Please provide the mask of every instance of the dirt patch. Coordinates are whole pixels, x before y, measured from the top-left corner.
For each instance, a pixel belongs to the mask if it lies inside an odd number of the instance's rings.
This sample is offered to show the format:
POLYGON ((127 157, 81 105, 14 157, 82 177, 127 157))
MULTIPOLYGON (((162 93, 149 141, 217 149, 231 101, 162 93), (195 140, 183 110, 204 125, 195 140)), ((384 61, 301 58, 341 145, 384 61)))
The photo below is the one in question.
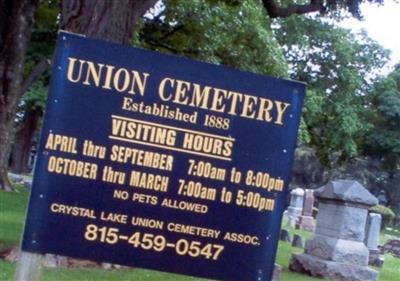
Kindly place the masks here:
MULTIPOLYGON (((106 263, 102 263, 81 259, 77 259, 58 255, 50 254, 45 254, 42 259, 42 266, 52 268, 58 267, 71 268, 92 268, 115 269, 130 269, 132 268, 115 264, 106 263)), ((18 247, 9 247, 11 248, 2 249, 0 252, 0 259, 2 259, 11 262, 17 262, 19 250, 18 247)))

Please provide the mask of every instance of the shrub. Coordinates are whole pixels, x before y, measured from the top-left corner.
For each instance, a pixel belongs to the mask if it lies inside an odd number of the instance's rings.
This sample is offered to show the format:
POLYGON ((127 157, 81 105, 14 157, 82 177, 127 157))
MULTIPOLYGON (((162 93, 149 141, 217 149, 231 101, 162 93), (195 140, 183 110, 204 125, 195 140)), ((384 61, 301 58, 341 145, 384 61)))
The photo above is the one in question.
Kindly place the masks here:
POLYGON ((395 213, 388 207, 381 205, 377 205, 370 208, 369 211, 372 212, 376 213, 381 214, 382 218, 382 228, 386 228, 386 227, 391 225, 392 222, 395 217, 395 213))

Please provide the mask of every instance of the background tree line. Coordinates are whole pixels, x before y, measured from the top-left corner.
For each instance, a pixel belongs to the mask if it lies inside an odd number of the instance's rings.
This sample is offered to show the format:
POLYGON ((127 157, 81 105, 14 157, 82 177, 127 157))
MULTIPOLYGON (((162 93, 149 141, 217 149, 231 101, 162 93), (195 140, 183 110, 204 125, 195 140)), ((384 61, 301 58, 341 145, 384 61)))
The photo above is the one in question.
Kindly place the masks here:
POLYGON ((54 0, 0 0, 0 7, 0 125, 0 189, 12 190, 12 186, 7 177, 8 168, 19 173, 28 171, 27 162, 43 113, 50 73, 49 67, 57 34, 59 28, 89 36, 188 57, 216 64, 228 65, 239 69, 307 82, 308 87, 298 141, 300 148, 311 150, 310 169, 300 170, 294 178, 295 183, 316 186, 331 177, 345 176, 359 178, 371 188, 386 189, 389 195, 389 204, 400 209, 399 179, 400 151, 400 67, 385 77, 378 76, 376 72, 386 64, 389 53, 364 33, 354 34, 334 24, 345 16, 361 17, 359 6, 363 2, 374 2, 383 4, 383 0, 368 1, 352 0, 333 1, 313 0, 308 1, 220 0, 167 0, 109 1, 79 0, 58 1, 54 0), (152 8, 144 17, 140 17, 156 3, 156 8, 152 8), (310 176, 319 170, 319 177, 310 176), (361 177, 360 168, 365 172, 361 177))

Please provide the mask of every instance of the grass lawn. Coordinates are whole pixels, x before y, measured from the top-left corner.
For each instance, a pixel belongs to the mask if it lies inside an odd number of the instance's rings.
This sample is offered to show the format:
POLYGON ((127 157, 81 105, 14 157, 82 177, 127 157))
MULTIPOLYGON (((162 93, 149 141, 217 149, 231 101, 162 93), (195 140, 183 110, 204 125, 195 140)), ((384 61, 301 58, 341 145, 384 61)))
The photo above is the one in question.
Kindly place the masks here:
POLYGON ((21 186, 17 186, 18 192, 6 192, 0 191, 0 251, 11 246, 18 245, 22 233, 23 225, 28 198, 28 193, 25 188, 21 186))
MULTIPOLYGON (((109 270, 95 269, 77 269, 55 268, 44 268, 41 281, 122 281, 126 280, 145 281, 155 280, 172 281, 186 281, 207 280, 202 279, 148 270, 138 269, 109 270)), ((0 250, 18 245, 21 235, 27 202, 28 192, 22 187, 18 187, 19 192, 15 193, 9 193, 0 191, 0 250)), ((293 273, 288 270, 288 265, 290 258, 292 252, 301 252, 302 250, 285 243, 280 243, 278 248, 277 261, 283 268, 280 281, 295 281, 322 280, 317 278, 313 278, 309 276, 293 273)), ((375 270, 380 270, 379 281, 393 281, 400 280, 400 259, 395 258, 390 255, 385 255, 385 262, 383 268, 375 270)), ((0 280, 3 281, 13 280, 15 265, 0 259, 0 280)), ((310 235, 308 232, 287 228, 291 234, 296 233, 300 234, 304 239, 310 235)), ((383 241, 388 239, 387 234, 382 236, 383 241)))

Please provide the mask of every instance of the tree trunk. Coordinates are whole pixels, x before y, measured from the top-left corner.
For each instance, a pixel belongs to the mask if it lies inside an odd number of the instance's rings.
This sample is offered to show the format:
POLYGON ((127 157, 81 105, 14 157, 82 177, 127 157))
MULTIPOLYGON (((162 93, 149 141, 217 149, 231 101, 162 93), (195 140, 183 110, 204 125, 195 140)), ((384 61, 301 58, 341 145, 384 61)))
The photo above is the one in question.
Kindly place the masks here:
POLYGON ((24 120, 22 125, 17 131, 15 137, 15 142, 12 151, 11 167, 11 171, 18 174, 25 173, 29 172, 28 161, 29 161, 30 153, 32 147, 33 137, 38 125, 42 113, 40 110, 32 109, 28 109, 25 113, 24 120))
POLYGON ((33 24, 33 17, 40 0, 0 0, 1 15, 0 40, 0 189, 7 190, 13 190, 7 175, 8 157, 8 153, 11 137, 11 132, 18 103, 22 95, 23 76, 26 50, 30 37, 33 24))
POLYGON ((101 39, 125 44, 129 42, 132 37, 135 26, 139 18, 159 0, 106 0, 102 1, 92 0, 61 0, 61 21, 60 28, 72 32, 85 35, 89 37, 101 39))
MULTIPOLYGON (((0 108, 0 189, 13 190, 7 176, 8 152, 10 144, 12 127, 17 105, 23 94, 24 83, 23 74, 26 51, 33 25, 33 17, 40 0, 0 0, 0 108)), ((90 0, 61 0, 61 28, 71 32, 83 34, 92 37, 123 43, 128 43, 132 36, 136 22, 142 14, 155 4, 158 0, 106 0, 102 1, 90 0)))

